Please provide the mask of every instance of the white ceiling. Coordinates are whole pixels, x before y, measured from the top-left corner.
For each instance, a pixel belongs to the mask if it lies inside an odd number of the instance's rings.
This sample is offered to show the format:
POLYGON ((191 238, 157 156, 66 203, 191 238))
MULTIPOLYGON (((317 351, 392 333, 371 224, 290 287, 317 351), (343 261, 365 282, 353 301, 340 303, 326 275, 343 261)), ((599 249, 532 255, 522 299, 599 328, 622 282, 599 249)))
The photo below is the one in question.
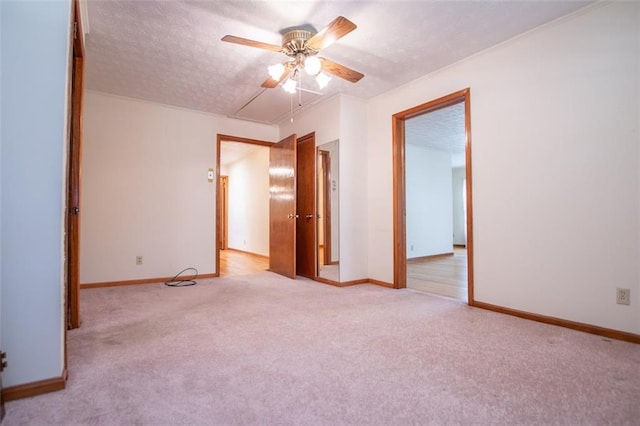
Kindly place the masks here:
POLYGON ((334 77, 321 96, 304 94, 303 107, 340 92, 368 99, 582 7, 592 1, 319 1, 201 1, 87 0, 88 32, 86 40, 86 85, 88 89, 262 122, 275 123, 289 114, 292 98, 283 94, 281 88, 263 89, 259 86, 267 77, 266 66, 285 60, 284 54, 219 41, 226 33, 280 46, 281 29, 309 24, 318 31, 341 14, 354 22, 358 28, 322 51, 322 56, 366 74, 360 82, 353 84, 334 77))
POLYGON ((465 118, 464 103, 457 103, 457 104, 418 116, 405 121, 405 143, 417 146, 427 147, 441 151, 450 152, 452 160, 452 167, 464 167, 465 163, 465 118))
POLYGON ((268 147, 240 142, 226 141, 222 141, 220 148, 220 163, 222 168, 224 168, 248 156, 249 156, 262 149, 267 149, 268 147))

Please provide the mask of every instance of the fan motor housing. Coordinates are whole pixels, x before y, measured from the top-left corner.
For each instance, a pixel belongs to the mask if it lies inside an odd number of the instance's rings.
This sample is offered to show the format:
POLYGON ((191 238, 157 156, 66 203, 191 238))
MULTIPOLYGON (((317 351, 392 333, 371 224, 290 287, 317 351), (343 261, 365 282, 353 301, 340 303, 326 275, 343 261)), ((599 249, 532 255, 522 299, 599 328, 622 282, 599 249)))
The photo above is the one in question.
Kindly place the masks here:
POLYGON ((302 53, 306 55, 312 55, 318 53, 318 52, 306 46, 306 42, 315 35, 313 32, 302 30, 293 30, 283 34, 282 43, 283 52, 287 55, 295 58, 298 54, 302 53))

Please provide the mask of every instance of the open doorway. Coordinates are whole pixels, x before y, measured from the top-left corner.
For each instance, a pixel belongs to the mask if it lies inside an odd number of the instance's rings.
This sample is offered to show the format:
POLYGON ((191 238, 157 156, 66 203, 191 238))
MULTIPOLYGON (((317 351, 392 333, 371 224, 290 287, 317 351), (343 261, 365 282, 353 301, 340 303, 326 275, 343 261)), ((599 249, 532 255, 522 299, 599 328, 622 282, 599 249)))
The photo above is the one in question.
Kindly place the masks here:
POLYGON ((217 195, 216 218, 216 276, 241 275, 267 271, 269 264, 269 147, 273 143, 264 141, 219 134, 217 138, 217 169, 216 181, 217 195))
POLYGON ((465 143, 464 102, 455 104, 407 119, 405 123, 405 153, 407 272, 407 288, 462 300, 467 300, 466 229, 464 217, 464 188, 466 163, 465 158, 465 143))
POLYGON ((399 288, 408 287, 471 302, 473 298, 473 263, 471 185, 471 153, 469 88, 393 115, 394 183, 394 287, 399 288))

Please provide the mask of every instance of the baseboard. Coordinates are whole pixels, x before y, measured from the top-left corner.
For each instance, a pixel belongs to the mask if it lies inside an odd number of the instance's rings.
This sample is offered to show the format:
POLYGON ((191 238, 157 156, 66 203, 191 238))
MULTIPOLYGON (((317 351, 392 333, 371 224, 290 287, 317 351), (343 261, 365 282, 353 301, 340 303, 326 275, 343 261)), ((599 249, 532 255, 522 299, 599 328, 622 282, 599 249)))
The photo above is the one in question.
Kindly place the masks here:
POLYGON ((473 301, 468 304, 471 306, 518 317, 543 323, 554 325, 618 340, 626 341, 634 343, 640 344, 640 335, 632 333, 610 329, 593 325, 537 314, 527 312, 482 302, 473 301))
POLYGON ((453 256, 455 254, 452 252, 447 252, 449 253, 444 253, 432 255, 424 256, 417 257, 407 258, 407 263, 412 263, 436 259, 440 258, 445 257, 453 256))
MULTIPOLYGON (((165 282, 174 278, 173 276, 171 277, 163 277, 142 279, 130 280, 114 281, 106 282, 88 283, 80 284, 80 288, 83 289, 111 287, 132 285, 149 284, 154 284, 161 283, 165 282)), ((199 274, 197 279, 213 278, 219 276, 214 273, 208 274, 199 274)))
POLYGON ((359 280, 354 280, 341 282, 339 283, 341 287, 346 287, 356 285, 365 284, 369 283, 369 280, 367 279, 357 279, 359 280))
POLYGON ((35 396, 39 395, 64 389, 66 385, 67 375, 67 371, 63 370, 62 376, 9 387, 2 389, 2 396, 5 401, 10 401, 35 396))
POLYGON ((394 287, 395 286, 391 283, 368 278, 366 282, 368 282, 368 283, 380 286, 393 289, 394 287))
POLYGON ((322 283, 332 285, 338 287, 346 287, 355 285, 366 284, 372 284, 380 286, 387 288, 393 288, 393 284, 385 282, 367 278, 348 281, 340 282, 335 281, 320 277, 316 277, 314 280, 322 283))

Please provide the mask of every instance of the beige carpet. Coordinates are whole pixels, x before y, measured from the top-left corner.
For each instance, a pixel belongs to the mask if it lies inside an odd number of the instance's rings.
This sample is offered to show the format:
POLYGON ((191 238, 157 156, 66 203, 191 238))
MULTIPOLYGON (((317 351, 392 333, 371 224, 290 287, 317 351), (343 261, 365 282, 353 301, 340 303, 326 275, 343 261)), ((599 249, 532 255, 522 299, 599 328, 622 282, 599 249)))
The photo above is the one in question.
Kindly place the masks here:
POLYGON ((90 424, 145 425, 205 424, 210 425, 264 424, 295 425, 517 424, 566 425, 637 424, 640 420, 640 346, 472 308, 454 301, 406 290, 392 290, 370 285, 338 288, 303 279, 292 281, 267 272, 256 275, 202 280, 194 287, 170 288, 158 284, 82 290, 83 327, 69 333, 69 378, 67 390, 9 403, 4 425, 90 424))

